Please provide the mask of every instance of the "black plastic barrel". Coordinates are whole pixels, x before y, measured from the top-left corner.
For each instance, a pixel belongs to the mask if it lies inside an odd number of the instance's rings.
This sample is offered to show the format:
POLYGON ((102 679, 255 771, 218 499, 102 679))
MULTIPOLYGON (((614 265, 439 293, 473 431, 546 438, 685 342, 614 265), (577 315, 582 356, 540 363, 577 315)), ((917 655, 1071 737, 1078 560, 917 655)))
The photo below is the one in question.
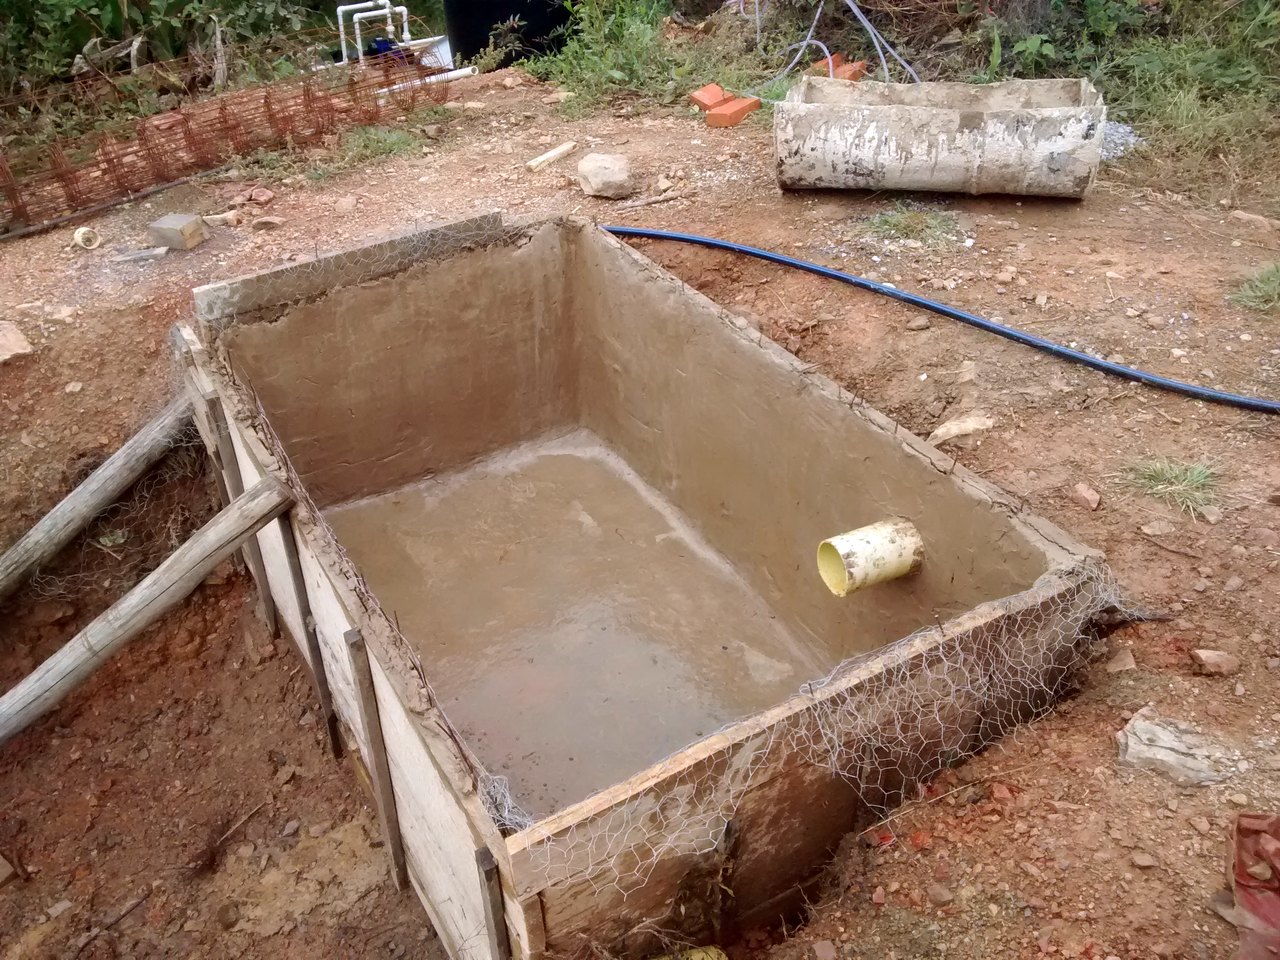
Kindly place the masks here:
POLYGON ((491 34, 497 25, 515 17, 521 21, 520 36, 528 52, 544 52, 554 47, 559 39, 558 29, 568 23, 569 9, 562 0, 445 0, 444 7, 451 48, 457 62, 471 60, 488 46, 491 34))

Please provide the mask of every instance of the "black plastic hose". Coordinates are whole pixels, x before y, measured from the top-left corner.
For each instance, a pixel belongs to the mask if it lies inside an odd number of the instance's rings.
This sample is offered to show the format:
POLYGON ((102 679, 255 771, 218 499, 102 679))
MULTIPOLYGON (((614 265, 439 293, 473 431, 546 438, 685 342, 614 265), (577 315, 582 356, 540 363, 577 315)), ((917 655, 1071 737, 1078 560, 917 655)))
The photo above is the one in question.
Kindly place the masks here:
POLYGON ((742 254, 849 284, 970 325, 1021 344, 1037 348, 1057 357, 1075 362, 1109 374, 1201 400, 1269 414, 1280 414, 1280 401, 1235 394, 1187 383, 1098 358, 1063 345, 918 295, 818 264, 751 246, 699 235, 644 228, 612 225, 601 228, 619 237, 633 237, 681 242, 742 254))

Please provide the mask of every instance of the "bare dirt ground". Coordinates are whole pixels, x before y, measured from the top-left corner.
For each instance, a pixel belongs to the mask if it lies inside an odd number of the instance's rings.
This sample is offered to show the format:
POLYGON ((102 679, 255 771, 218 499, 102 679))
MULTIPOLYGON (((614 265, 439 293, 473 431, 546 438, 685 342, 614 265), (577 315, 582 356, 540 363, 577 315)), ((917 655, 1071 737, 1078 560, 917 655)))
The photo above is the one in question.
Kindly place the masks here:
MULTIPOLYGON (((645 252, 919 434, 957 415, 982 410, 995 426, 950 448, 958 459, 1106 554, 1129 600, 1171 618, 1118 630, 1109 644, 1133 652, 1134 668, 1111 673, 1100 662, 1074 700, 946 776, 882 827, 845 843, 826 895, 799 929, 749 931, 730 951, 737 958, 1084 957, 1229 957, 1236 933, 1207 907, 1222 882, 1229 825, 1237 810, 1280 807, 1280 423, 1132 385, 985 334, 853 289, 724 254, 654 242, 645 252), (1225 784, 1195 789, 1117 765, 1114 734, 1145 704, 1222 738, 1237 772, 1225 784), (1197 521, 1120 484, 1118 471, 1146 454, 1215 460, 1223 470, 1221 516, 1197 521), (1204 646, 1239 656, 1238 676, 1197 676, 1188 652, 1204 646), (1070 496, 1079 481, 1102 495, 1096 512, 1070 496)), ((38 349, 0 367, 0 544, 11 541, 168 400, 174 388, 166 332, 189 312, 190 286, 315 254, 418 222, 496 207, 514 214, 574 212, 599 220, 709 233, 840 266, 1153 371, 1256 395, 1280 397, 1280 331, 1275 320, 1227 304, 1234 283, 1276 257, 1280 238, 1171 193, 1122 191, 1105 183, 1083 204, 1008 199, 921 198, 958 218, 955 238, 927 248, 869 238, 866 219, 897 199, 883 195, 783 194, 773 185, 770 134, 762 123, 713 132, 679 109, 669 116, 619 111, 568 121, 527 81, 510 90, 499 73, 457 86, 449 134, 422 157, 394 159, 325 183, 272 184, 277 230, 219 227, 202 247, 147 263, 114 263, 118 251, 143 247, 145 224, 166 212, 219 213, 240 184, 185 185, 94 220, 107 242, 92 253, 70 247, 70 227, 0 245, 0 317, 14 321, 38 349), (630 211, 581 195, 570 173, 587 148, 627 153, 649 187, 665 175, 686 198, 630 211), (524 161, 570 138, 580 144, 573 157, 532 175, 524 161)), ((0 850, 24 875, 0 889, 0 957, 442 957, 418 903, 388 883, 375 820, 348 763, 329 758, 305 675, 286 638, 271 643, 255 620, 246 580, 228 567, 0 755, 0 850)), ((196 461, 177 464, 69 549, 49 577, 0 608, 0 690, 10 686, 93 617, 213 509, 196 461)))

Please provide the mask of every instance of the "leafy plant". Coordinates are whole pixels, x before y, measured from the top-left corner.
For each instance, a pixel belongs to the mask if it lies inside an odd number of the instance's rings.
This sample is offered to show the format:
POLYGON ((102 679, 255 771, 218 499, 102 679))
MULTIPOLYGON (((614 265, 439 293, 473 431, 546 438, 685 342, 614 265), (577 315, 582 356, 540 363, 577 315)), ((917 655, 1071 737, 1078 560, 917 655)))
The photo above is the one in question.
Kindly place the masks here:
MULTIPOLYGON (((608 96, 624 95, 637 96, 661 103, 673 103, 686 92, 714 80, 729 90, 744 91, 767 80, 776 69, 781 49, 756 49, 753 27, 749 32, 746 18, 726 17, 719 29, 696 37, 668 36, 663 27, 671 8, 670 0, 565 0, 571 16, 560 51, 526 62, 531 73, 577 92, 576 108, 608 96)), ((783 43, 783 35, 771 38, 770 43, 783 43)))
POLYGON ((1003 46, 998 23, 993 21, 990 26, 991 30, 991 40, 985 70, 974 75, 971 79, 976 83, 992 83, 998 81, 1002 75, 1003 46))
POLYGON ((1012 53, 1019 58, 1021 71, 1030 76, 1036 76, 1044 72, 1057 58, 1057 50, 1047 35, 1038 33, 1023 38, 1016 43, 1012 49, 1012 53))

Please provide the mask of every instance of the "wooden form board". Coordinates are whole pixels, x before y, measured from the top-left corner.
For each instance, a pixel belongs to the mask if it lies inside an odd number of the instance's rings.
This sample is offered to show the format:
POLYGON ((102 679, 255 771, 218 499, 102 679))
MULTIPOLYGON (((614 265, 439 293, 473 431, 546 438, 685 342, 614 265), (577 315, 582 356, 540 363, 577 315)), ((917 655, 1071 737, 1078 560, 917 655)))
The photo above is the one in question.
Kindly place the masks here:
MULTIPOLYGON (((406 696, 403 666, 392 672, 380 659, 377 648, 370 646, 368 653, 399 825, 408 861, 409 878, 453 960, 505 960, 510 956, 508 922, 501 912, 505 897, 494 897, 493 881, 503 884, 505 851, 475 792, 459 790, 459 770, 466 767, 466 758, 453 752, 436 724, 405 704, 411 698, 421 712, 430 700, 425 690, 406 696), (487 876, 484 863, 492 864, 487 876)), ((350 589, 340 589, 343 577, 320 547, 326 533, 297 507, 288 517, 288 527, 276 523, 259 534, 266 585, 276 603, 281 621, 306 659, 306 633, 284 538, 286 529, 293 534, 312 623, 319 641, 320 665, 307 663, 324 671, 338 718, 347 729, 366 767, 371 767, 369 735, 361 719, 356 682, 344 635, 353 628, 375 633, 379 630, 350 589)), ((206 387, 222 405, 232 437, 237 466, 246 484, 268 475, 288 483, 288 477, 247 422, 245 409, 210 364, 207 354, 197 350, 191 388, 206 387)), ((180 341, 200 345, 192 331, 180 331, 180 341)))
MULTIPOLYGON (((933 744, 938 755, 963 757, 975 747, 980 723, 1016 724, 1049 697, 1058 673, 1068 665, 1047 660, 1039 676, 1028 676, 1024 699, 981 713, 974 698, 960 697, 949 673, 959 659, 997 671, 1003 659, 1020 655, 1010 644, 1024 644, 1028 650, 1046 647, 1046 639, 1027 629, 1027 622, 1041 620, 1045 631, 1058 631, 1089 614, 1086 583, 1067 574, 1000 602, 980 606, 942 627, 930 630, 865 661, 826 687, 741 722, 630 778, 507 839, 516 895, 541 900, 547 954, 571 952, 582 942, 595 942, 636 957, 662 948, 656 929, 704 940, 720 935, 722 918, 707 914, 708 905, 745 921, 769 919, 781 888, 796 887, 828 856, 843 835, 867 822, 866 791, 878 789, 889 794, 913 773, 888 762, 894 758, 865 756, 863 768, 851 771, 858 790, 822 762, 830 753, 830 713, 891 674, 901 691, 911 688, 930 709, 921 710, 906 734, 913 742, 933 744), (724 817, 689 815, 698 810, 724 810, 724 817), (825 743, 809 753, 796 745, 825 743), (878 783, 876 760, 886 762, 878 783), (717 898, 731 890, 732 904, 717 898)), ((901 723, 905 718, 885 715, 885 723, 901 723)))
POLYGON ((407 858, 433 924, 452 958, 500 959, 491 940, 487 896, 466 811, 451 790, 415 728, 400 705, 383 667, 371 656, 370 662, 407 858))

